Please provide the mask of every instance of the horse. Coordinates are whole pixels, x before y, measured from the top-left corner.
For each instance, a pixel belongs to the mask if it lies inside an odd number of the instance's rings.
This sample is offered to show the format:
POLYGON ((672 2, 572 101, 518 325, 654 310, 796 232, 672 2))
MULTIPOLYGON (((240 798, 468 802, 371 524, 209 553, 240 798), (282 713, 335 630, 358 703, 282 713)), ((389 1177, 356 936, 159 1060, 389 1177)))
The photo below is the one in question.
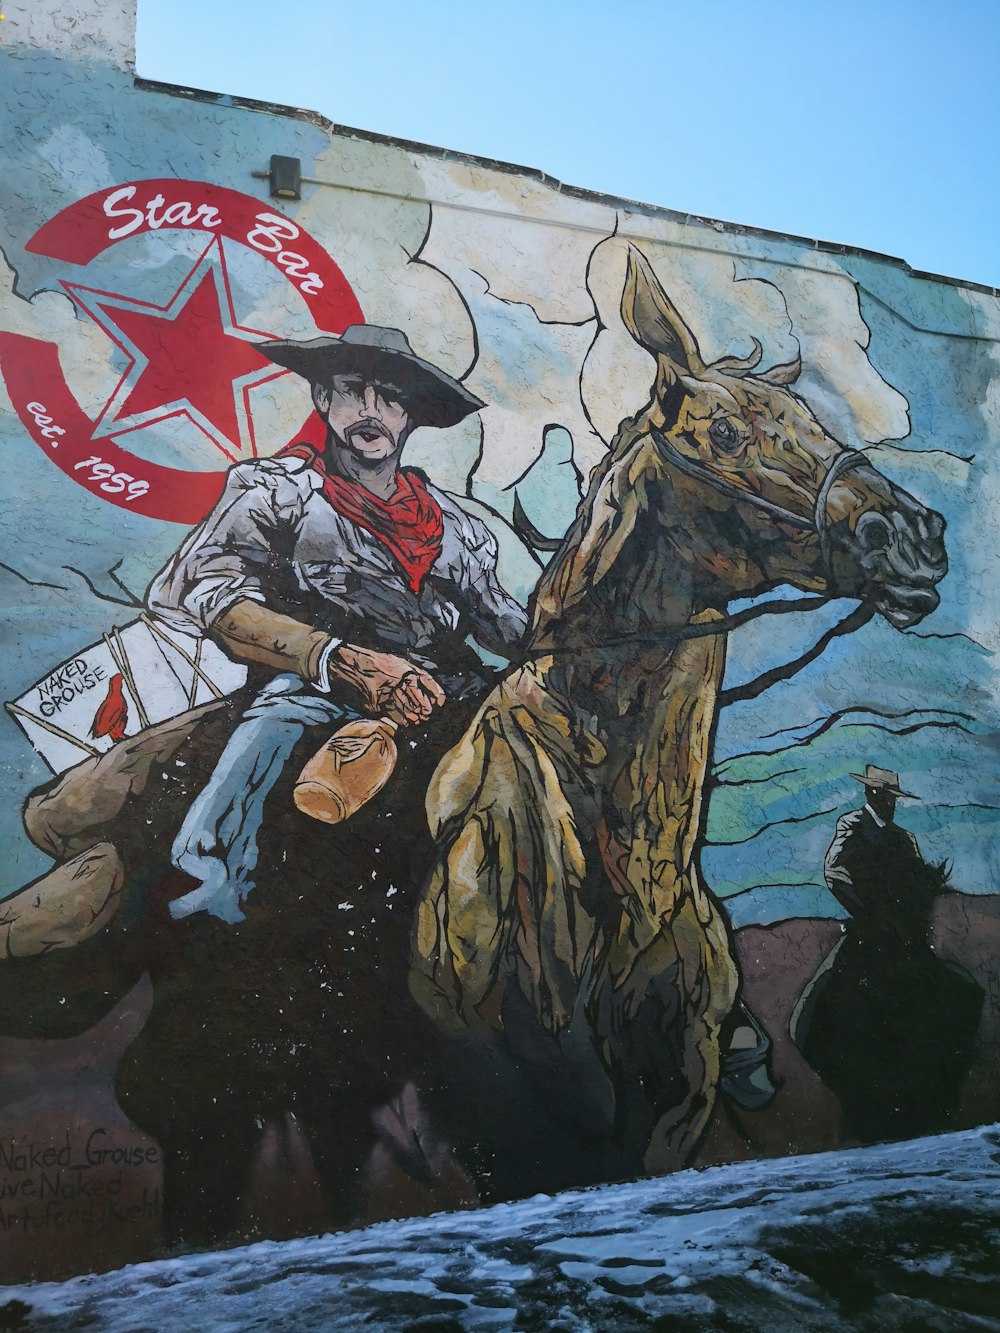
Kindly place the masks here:
MULTIPOLYGON (((902 629, 933 610, 946 566, 942 521, 828 434, 792 390, 797 364, 755 373, 760 354, 705 363, 693 336, 638 250, 630 251, 621 312, 631 335, 657 358, 651 400, 621 426, 533 600, 530 652, 482 702, 452 713, 448 728, 400 749, 404 768, 367 808, 336 829, 310 821, 291 804, 295 767, 317 744, 310 736, 269 798, 247 920, 234 928, 203 916, 172 922, 166 904, 184 888, 163 866, 163 852, 240 713, 238 703, 221 700, 123 742, 29 797, 24 820, 34 841, 66 865, 62 883, 97 886, 84 928, 45 921, 45 948, 0 961, 4 1027, 11 1035, 66 1036, 98 1020, 147 969, 153 979, 153 1013, 119 1066, 115 1090, 129 1116, 164 1144, 168 1239, 207 1244, 229 1234, 262 1124, 292 1110, 308 1135, 333 1222, 350 1222, 378 1106, 414 1083, 441 1134, 396 1136, 406 1170, 432 1172, 421 1143, 451 1141, 483 1200, 673 1168, 688 1161, 708 1122, 719 1080, 720 1034, 739 992, 726 921, 697 867, 731 601, 786 584, 828 596, 854 596, 902 629)), ((28 886, 5 909, 25 940, 36 886, 28 886)))
POLYGON ((618 1175, 675 1170, 689 1163, 711 1117, 720 1078, 720 1035, 733 1014, 740 984, 724 912, 701 877, 699 855, 729 627, 728 604, 787 585, 828 598, 858 598, 862 620, 876 613, 901 630, 933 611, 947 566, 943 520, 834 438, 793 390, 800 361, 757 371, 763 350, 706 364, 694 336, 640 251, 630 246, 620 314, 631 335, 657 362, 649 402, 621 424, 534 596, 528 659, 497 686, 434 776, 426 802, 438 853, 417 913, 412 988, 441 1029, 466 1038, 471 1050, 503 1046, 523 1068, 547 1066, 546 1085, 573 1089, 563 1104, 584 1098, 598 1062, 610 1083, 602 1131, 619 1145, 618 1175))

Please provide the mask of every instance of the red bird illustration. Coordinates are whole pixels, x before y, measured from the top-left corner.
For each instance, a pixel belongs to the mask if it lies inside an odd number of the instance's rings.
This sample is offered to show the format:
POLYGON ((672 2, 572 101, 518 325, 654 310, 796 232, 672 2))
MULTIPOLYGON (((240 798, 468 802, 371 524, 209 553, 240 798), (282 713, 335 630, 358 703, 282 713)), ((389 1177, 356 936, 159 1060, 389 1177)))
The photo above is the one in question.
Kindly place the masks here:
POLYGON ((106 696, 96 711, 90 733, 91 738, 109 736, 114 743, 123 739, 128 720, 128 705, 123 692, 123 677, 119 672, 111 677, 106 696))

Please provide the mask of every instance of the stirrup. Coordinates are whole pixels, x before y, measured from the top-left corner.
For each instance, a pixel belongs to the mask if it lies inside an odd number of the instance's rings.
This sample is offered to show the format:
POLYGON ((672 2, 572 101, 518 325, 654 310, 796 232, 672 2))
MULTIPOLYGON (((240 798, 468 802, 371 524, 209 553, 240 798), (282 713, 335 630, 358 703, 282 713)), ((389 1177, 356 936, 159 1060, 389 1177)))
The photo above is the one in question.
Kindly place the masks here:
POLYGON ((719 1092, 741 1110, 756 1111, 765 1109, 774 1099, 778 1089, 772 1080, 769 1066, 773 1043, 763 1027, 746 1005, 741 1002, 738 1027, 747 1027, 754 1033, 755 1045, 745 1049, 722 1051, 719 1092))

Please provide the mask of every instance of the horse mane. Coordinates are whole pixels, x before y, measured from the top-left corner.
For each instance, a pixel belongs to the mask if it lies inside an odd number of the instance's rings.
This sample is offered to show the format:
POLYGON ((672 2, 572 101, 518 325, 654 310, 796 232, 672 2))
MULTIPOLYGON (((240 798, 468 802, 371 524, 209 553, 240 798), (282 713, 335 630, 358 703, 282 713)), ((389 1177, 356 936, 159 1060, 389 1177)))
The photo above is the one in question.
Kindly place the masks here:
POLYGON ((927 862, 918 867, 916 874, 923 882, 923 886, 934 895, 957 891, 951 881, 952 865, 950 861, 945 860, 937 863, 927 862))
POLYGON ((562 621, 570 609, 587 600, 614 567, 645 506, 645 471, 641 465, 641 457, 648 438, 638 425, 649 409, 645 410, 622 422, 607 454, 592 470, 587 490, 578 507, 577 514, 560 547, 542 577, 534 596, 534 629, 541 633, 549 623, 562 621))

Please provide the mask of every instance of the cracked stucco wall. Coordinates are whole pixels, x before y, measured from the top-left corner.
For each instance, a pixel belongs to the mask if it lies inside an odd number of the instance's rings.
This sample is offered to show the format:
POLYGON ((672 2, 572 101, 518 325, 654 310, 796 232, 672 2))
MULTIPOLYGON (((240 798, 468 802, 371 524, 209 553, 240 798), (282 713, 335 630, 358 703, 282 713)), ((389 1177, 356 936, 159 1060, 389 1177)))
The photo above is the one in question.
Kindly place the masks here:
POLYGON ((134 72, 135 61, 136 0, 98 0, 92 4, 61 3, 57 0, 14 0, 4 6, 3 36, 7 54, 16 56, 19 51, 45 51, 78 61, 105 64, 123 71, 134 72))
MULTIPOLYGON (((3 191, 0 195, 0 521, 0 590, 8 632, 0 673, 2 699, 20 699, 46 674, 135 620, 144 590, 190 526, 104 495, 87 469, 59 468, 48 441, 24 423, 25 403, 56 426, 55 393, 96 428, 83 453, 98 456, 111 438, 139 459, 200 481, 255 448, 265 455, 288 443, 310 418, 307 391, 292 378, 254 389, 247 426, 227 441, 179 409, 116 435, 98 431, 129 364, 102 310, 172 309, 202 259, 241 329, 305 339, 324 326, 294 280, 247 237, 260 215, 279 220, 290 252, 314 247, 337 266, 367 321, 404 329, 418 352, 463 380, 488 406, 452 431, 415 433, 407 457, 489 523, 499 542, 501 580, 526 602, 542 565, 511 527, 514 499, 550 538, 568 528, 586 478, 622 420, 646 401, 655 365, 626 332, 619 311, 628 243, 640 246, 710 360, 763 345, 763 366, 803 359, 798 390, 826 428, 846 445, 866 449, 892 480, 945 514, 952 563, 934 619, 904 636, 876 620, 778 689, 723 711, 702 866, 738 926, 768 929, 818 921, 827 932, 843 914, 822 883, 821 862, 835 821, 855 800, 848 774, 869 759, 904 772, 923 798, 905 817, 929 859, 952 861, 956 886, 986 902, 1000 881, 1000 715, 994 655, 1000 647, 996 561, 1000 545, 1000 306, 997 293, 912 273, 898 262, 575 191, 537 174, 332 126, 313 115, 134 80, 134 5, 111 0, 92 6, 8 3, 0 65, 3 191), (108 238, 128 215, 105 213, 103 204, 131 184, 137 192, 112 207, 145 207, 161 189, 182 221, 108 238), (300 157, 306 182, 300 202, 272 201, 260 173, 273 153, 300 157), (59 215, 103 245, 87 258, 33 240, 59 215), (191 218, 216 189, 233 193, 221 212, 234 223, 223 239, 191 218), (26 345, 48 350, 45 374, 25 379, 26 345)), ((23 834, 20 805, 51 769, 11 717, 0 720, 0 897, 16 890, 51 864, 23 834)), ((731 635, 727 687, 797 655, 845 610, 835 605, 815 619, 790 615, 731 635)))

